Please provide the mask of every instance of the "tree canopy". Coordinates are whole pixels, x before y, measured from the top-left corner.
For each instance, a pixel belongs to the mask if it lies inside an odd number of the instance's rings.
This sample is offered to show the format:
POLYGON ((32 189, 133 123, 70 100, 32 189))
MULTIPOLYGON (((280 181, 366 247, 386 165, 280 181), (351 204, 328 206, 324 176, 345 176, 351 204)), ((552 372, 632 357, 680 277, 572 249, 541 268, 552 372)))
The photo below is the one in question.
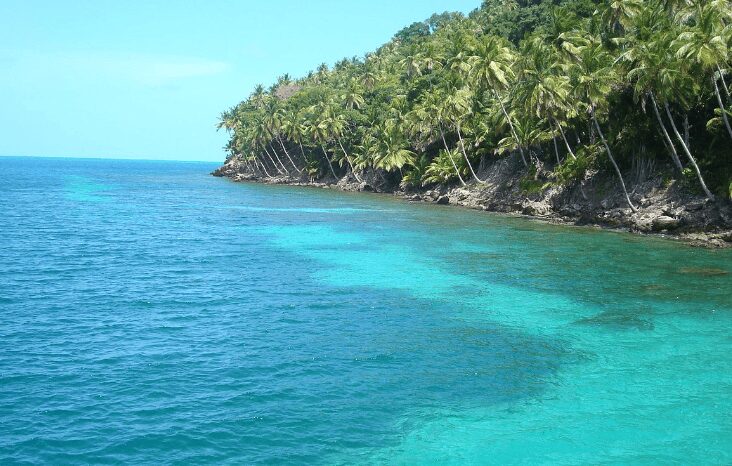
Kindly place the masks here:
POLYGON ((257 86, 247 99, 221 114, 219 125, 232 135, 225 149, 253 172, 265 176, 353 177, 359 181, 366 170, 376 171, 408 187, 440 183, 482 183, 478 168, 484 159, 518 155, 525 171, 567 183, 567 170, 605 169, 615 174, 626 195, 628 207, 634 209, 622 174, 640 157, 656 159, 669 167, 673 175, 711 198, 728 197, 732 180, 732 99, 729 88, 732 53, 732 6, 728 0, 486 0, 469 15, 446 12, 406 27, 377 50, 362 57, 345 58, 330 67, 324 64, 299 79, 284 75, 268 88, 257 86), (545 169, 552 165, 554 176, 545 169))

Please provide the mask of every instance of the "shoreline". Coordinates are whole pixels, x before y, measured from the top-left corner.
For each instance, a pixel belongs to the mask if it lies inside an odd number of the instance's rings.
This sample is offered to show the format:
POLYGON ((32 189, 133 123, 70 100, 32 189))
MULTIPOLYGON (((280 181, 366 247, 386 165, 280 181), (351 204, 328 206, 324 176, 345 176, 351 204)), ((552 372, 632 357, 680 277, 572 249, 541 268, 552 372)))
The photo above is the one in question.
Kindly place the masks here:
POLYGON ((349 174, 338 180, 312 180, 284 176, 264 177, 244 172, 236 161, 230 161, 213 171, 210 175, 227 178, 234 182, 249 182, 265 184, 334 189, 345 192, 366 192, 386 194, 408 201, 453 206, 529 219, 563 226, 580 226, 668 239, 695 247, 711 249, 732 248, 732 204, 726 201, 709 202, 702 197, 680 192, 676 189, 657 190, 660 180, 650 180, 636 196, 639 207, 636 213, 622 207, 618 193, 603 191, 602 200, 592 199, 593 190, 608 183, 601 175, 569 187, 551 187, 544 192, 527 194, 518 189, 518 179, 507 179, 499 172, 495 173, 501 182, 482 185, 472 183, 465 186, 438 186, 409 190, 368 182, 375 180, 376 175, 360 174, 364 181, 358 182, 349 174))

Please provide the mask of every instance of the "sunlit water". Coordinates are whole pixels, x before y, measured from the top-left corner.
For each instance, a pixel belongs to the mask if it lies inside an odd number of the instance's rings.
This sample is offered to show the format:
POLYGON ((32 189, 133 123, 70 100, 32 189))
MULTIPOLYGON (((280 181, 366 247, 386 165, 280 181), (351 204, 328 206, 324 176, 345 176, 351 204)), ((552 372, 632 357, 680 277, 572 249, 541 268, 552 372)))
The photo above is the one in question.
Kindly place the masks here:
POLYGON ((207 176, 215 164, 0 158, 0 463, 96 463, 163 464, 285 462, 295 463, 618 464, 636 463, 725 464, 732 462, 732 252, 694 249, 668 241, 586 229, 561 227, 448 207, 411 204, 388 197, 301 188, 239 184, 207 176))

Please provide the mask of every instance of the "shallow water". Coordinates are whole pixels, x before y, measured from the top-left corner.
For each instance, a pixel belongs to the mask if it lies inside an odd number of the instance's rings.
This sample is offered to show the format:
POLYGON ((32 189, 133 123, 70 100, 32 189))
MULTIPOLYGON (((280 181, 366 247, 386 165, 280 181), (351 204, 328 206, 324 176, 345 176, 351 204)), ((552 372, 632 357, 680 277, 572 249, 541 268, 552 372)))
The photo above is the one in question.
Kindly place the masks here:
POLYGON ((0 158, 0 463, 239 463, 272 462, 344 464, 361 463, 484 463, 621 464, 633 463, 730 464, 732 453, 732 252, 689 248, 669 241, 587 229, 562 227, 449 207, 410 204, 385 196, 231 182, 206 175, 215 164, 54 159, 0 158))

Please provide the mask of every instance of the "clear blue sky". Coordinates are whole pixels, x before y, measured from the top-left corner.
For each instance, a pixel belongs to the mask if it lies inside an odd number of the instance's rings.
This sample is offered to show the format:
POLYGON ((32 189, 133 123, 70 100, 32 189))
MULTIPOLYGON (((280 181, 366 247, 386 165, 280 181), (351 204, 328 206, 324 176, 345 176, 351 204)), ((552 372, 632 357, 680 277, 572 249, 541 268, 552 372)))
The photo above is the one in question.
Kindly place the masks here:
POLYGON ((222 160, 225 134, 216 132, 214 126, 219 113, 248 95, 256 83, 271 84, 276 77, 287 72, 298 77, 322 62, 331 64, 344 57, 364 54, 385 42, 403 27, 445 10, 468 12, 479 5, 479 0, 173 0, 116 0, 1 0, 0 5, 0 155, 19 155, 207 160, 222 160))

